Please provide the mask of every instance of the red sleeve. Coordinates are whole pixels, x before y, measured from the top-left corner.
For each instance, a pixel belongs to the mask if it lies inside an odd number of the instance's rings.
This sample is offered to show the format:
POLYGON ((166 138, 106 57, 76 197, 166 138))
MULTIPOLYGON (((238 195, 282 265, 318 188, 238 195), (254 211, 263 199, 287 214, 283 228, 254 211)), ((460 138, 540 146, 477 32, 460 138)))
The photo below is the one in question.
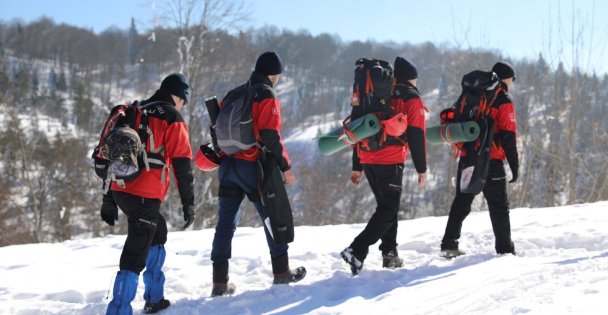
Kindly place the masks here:
POLYGON ((412 160, 418 173, 425 173, 427 169, 426 160, 426 114, 427 110, 420 98, 413 98, 404 102, 400 100, 399 105, 399 110, 407 115, 408 124, 406 132, 407 142, 411 155, 412 160))
POLYGON ((499 106, 496 112, 495 118, 496 126, 499 131, 510 131, 516 133, 516 116, 513 103, 506 103, 499 106))
POLYGON ((408 127, 410 126, 419 128, 425 131, 426 129, 426 124, 425 115, 427 111, 425 106, 420 98, 414 98, 404 102, 399 102, 399 110, 407 115, 408 121, 408 127))
POLYGON ((269 129, 275 130, 280 133, 281 123, 280 104, 278 100, 272 98, 268 98, 262 100, 253 105, 253 111, 254 125, 257 127, 256 130, 269 129))
POLYGON ((280 133, 281 125, 280 102, 274 98, 267 98, 258 102, 254 102, 253 109, 254 131, 261 141, 279 161, 279 166, 282 171, 288 170, 291 166, 288 154, 282 142, 282 138, 280 133))
POLYGON ((519 168, 519 156, 517 148, 516 118, 515 109, 513 102, 502 103, 496 110, 493 110, 495 123, 495 140, 502 146, 511 170, 517 173, 517 169, 519 168))
POLYGON ((185 158, 192 159, 192 151, 190 145, 188 129, 184 121, 175 122, 168 125, 165 134, 165 156, 168 158, 185 158))

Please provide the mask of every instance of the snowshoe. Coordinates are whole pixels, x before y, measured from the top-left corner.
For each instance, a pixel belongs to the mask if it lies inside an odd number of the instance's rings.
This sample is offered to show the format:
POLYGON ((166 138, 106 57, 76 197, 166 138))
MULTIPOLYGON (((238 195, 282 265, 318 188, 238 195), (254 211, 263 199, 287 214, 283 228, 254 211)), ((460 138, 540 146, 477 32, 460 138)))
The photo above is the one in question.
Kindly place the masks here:
POLYGON ((350 265, 352 275, 355 276, 359 274, 359 273, 362 269, 363 265, 363 261, 361 261, 355 257, 354 253, 352 248, 348 247, 340 253, 340 254, 344 261, 350 265))
POLYGON ((307 272, 305 267, 299 267, 294 270, 288 269, 285 272, 277 274, 274 274, 274 277, 273 284, 284 284, 293 283, 297 282, 301 280, 305 277, 307 272))
POLYGON ((165 299, 163 299, 156 303, 146 302, 144 306, 143 313, 146 314, 154 314, 169 307, 170 305, 170 301, 165 299))
POLYGON ((212 288, 211 297, 230 295, 234 294, 236 287, 233 283, 214 283, 212 288))
POLYGON ((397 268, 401 268, 403 265, 403 261, 398 255, 398 254, 396 250, 392 250, 382 254, 383 260, 383 265, 382 263, 383 268, 393 269, 397 268))

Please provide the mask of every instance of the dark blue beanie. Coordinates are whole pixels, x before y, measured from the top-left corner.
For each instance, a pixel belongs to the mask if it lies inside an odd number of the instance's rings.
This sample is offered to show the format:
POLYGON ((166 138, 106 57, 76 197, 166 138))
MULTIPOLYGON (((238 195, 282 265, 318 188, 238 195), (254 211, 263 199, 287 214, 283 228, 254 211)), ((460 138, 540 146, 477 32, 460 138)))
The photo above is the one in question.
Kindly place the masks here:
POLYGON ((418 72, 416 67, 413 63, 406 59, 402 57, 396 57, 394 64, 394 73, 395 77, 399 82, 403 82, 408 80, 412 80, 418 78, 418 72))
POLYGON ((283 71, 283 63, 280 57, 276 52, 272 51, 268 51, 260 55, 257 60, 255 67, 255 72, 258 72, 264 75, 272 75, 281 74, 283 71))
POLYGON ((190 93, 190 87, 187 78, 183 74, 179 73, 173 73, 164 78, 161 84, 160 89, 172 95, 182 98, 188 104, 190 93))
POLYGON ((503 61, 499 61, 493 66, 492 71, 495 72, 500 79, 507 79, 513 77, 514 79, 515 75, 515 72, 511 64, 508 63, 503 61))

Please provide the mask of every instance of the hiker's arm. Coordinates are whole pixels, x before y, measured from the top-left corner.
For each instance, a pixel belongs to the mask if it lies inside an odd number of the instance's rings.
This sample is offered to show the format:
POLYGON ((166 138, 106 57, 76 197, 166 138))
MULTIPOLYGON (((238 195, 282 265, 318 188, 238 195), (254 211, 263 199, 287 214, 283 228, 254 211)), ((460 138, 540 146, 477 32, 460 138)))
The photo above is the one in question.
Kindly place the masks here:
POLYGON ((166 156, 170 158, 173 166, 174 177, 175 176, 180 197, 183 206, 194 205, 193 185, 194 179, 191 165, 192 153, 188 134, 188 130, 183 120, 179 121, 169 124, 167 128, 165 148, 166 152, 166 156))
POLYGON ((499 131, 498 135, 500 143, 504 149, 509 166, 513 172, 518 172, 519 162, 516 138, 516 117, 513 103, 507 103, 501 105, 498 111, 496 123, 499 131))
POLYGON ((280 104, 278 100, 274 98, 266 98, 255 104, 253 110, 254 124, 257 124, 262 144, 274 155, 278 162, 279 167, 282 172, 288 171, 291 167, 288 154, 282 142, 280 131, 281 125, 280 104))
POLYGON ((172 159, 173 168, 181 201, 183 206, 194 205, 193 185, 194 179, 192 172, 191 162, 190 158, 177 157, 172 159))
POLYGON ((405 113, 407 114, 408 126, 406 131, 407 141, 410 151, 412 160, 418 173, 425 173, 427 169, 426 160, 426 146, 425 135, 426 131, 425 112, 425 108, 420 98, 409 99, 405 104, 405 113))

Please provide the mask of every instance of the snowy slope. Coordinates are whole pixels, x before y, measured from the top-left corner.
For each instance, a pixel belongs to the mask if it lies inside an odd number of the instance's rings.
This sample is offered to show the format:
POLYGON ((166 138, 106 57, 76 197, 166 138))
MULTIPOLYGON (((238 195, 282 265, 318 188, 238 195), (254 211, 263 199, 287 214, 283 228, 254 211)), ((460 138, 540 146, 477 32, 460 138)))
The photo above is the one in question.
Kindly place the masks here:
MULTIPOLYGON (((239 228, 234 239, 230 278, 237 286, 237 294, 230 297, 209 298, 211 287, 211 264, 209 259, 213 230, 205 230, 170 233, 167 245, 168 254, 164 270, 167 276, 165 295, 174 304, 161 314, 520 314, 606 314, 605 302, 608 297, 608 201, 593 204, 537 209, 517 209, 512 211, 513 239, 521 256, 498 256, 494 254, 492 230, 487 212, 472 213, 464 224, 461 246, 469 254, 451 261, 438 257, 438 246, 447 217, 432 217, 400 222, 398 239, 400 255, 405 259, 406 267, 396 270, 383 270, 377 246, 373 246, 361 274, 354 279, 338 254, 363 228, 362 224, 313 227, 301 226, 296 229, 296 240, 290 248, 291 266, 306 266, 309 273, 303 281, 294 285, 271 285, 270 261, 261 228, 239 228)), ((120 252, 125 236, 117 235, 103 238, 55 243, 0 247, 0 314, 104 314, 107 302, 106 295, 117 268, 120 252)), ((141 314, 144 281, 140 280, 139 290, 133 305, 136 314, 141 314)))

